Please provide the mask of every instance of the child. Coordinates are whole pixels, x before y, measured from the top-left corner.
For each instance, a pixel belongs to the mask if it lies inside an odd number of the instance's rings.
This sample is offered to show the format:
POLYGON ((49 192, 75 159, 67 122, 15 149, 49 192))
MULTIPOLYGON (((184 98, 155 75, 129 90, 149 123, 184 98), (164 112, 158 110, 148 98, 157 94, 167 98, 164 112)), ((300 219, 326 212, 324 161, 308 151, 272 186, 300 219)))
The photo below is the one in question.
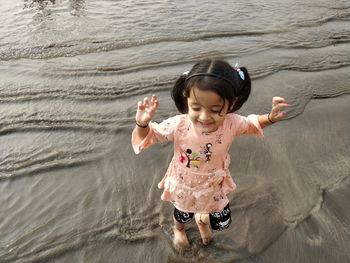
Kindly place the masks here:
POLYGON ((189 243, 185 230, 185 224, 194 218, 199 229, 203 244, 207 245, 212 238, 211 229, 216 230, 226 229, 230 225, 231 217, 227 193, 235 191, 236 186, 229 172, 230 157, 228 151, 235 137, 245 134, 252 134, 262 137, 263 133, 262 128, 281 120, 286 113, 280 110, 288 105, 283 98, 277 97, 272 98, 272 109, 269 114, 259 115, 251 115, 244 117, 234 113, 247 101, 251 88, 251 81, 246 68, 231 67, 227 62, 216 60, 208 60, 195 64, 191 71, 181 75, 174 85, 171 95, 177 107, 181 114, 167 119, 159 124, 151 121, 158 107, 158 98, 153 95, 151 99, 146 98, 138 103, 136 115, 136 125, 132 135, 132 144, 136 154, 153 144, 174 141, 174 154, 164 177, 158 185, 159 188, 164 189, 161 200, 173 202, 174 208, 174 245, 181 249, 188 247, 189 243))

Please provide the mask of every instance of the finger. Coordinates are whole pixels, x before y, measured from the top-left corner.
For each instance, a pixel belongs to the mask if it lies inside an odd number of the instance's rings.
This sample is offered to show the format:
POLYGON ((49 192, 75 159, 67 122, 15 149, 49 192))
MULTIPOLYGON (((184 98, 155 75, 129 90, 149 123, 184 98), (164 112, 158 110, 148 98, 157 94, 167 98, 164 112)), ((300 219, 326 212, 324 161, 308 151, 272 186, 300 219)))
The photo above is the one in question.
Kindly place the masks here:
POLYGON ((283 108, 288 107, 291 105, 287 103, 280 103, 279 102, 278 107, 283 108))
POLYGON ((159 101, 157 96, 156 95, 152 95, 154 96, 154 100, 158 102, 159 101))
POLYGON ((152 110, 156 110, 157 109, 159 104, 157 96, 153 95, 152 94, 151 103, 152 110))
POLYGON ((154 97, 154 104, 155 108, 157 108, 159 104, 158 98, 155 96, 154 97))
POLYGON ((282 97, 275 96, 274 98, 273 96, 273 100, 280 101, 284 101, 286 100, 282 97))
POLYGON ((284 108, 289 107, 287 106, 291 106, 287 103, 279 103, 277 104, 272 106, 272 110, 273 112, 277 112, 284 108))
POLYGON ((291 106, 287 103, 279 103, 273 106, 274 107, 275 107, 279 109, 288 107, 291 106))
POLYGON ((144 110, 145 107, 144 106, 142 102, 140 100, 137 105, 138 110, 144 110))
POLYGON ((153 105, 156 101, 157 99, 155 95, 152 95, 150 102, 150 105, 153 106, 153 105))
POLYGON ((286 102, 284 98, 280 97, 273 97, 272 102, 273 105, 280 103, 285 103, 286 102))
POLYGON ((149 104, 149 98, 147 97, 145 97, 143 101, 143 104, 146 108, 149 104))

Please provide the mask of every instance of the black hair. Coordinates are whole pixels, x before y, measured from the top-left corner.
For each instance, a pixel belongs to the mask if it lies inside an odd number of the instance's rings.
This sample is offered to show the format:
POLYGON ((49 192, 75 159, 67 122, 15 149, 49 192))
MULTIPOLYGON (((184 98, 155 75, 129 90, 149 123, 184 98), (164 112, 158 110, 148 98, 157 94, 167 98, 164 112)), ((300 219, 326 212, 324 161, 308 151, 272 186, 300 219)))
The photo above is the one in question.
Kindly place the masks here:
POLYGON ((251 81, 246 67, 234 68, 227 62, 220 60, 205 60, 195 64, 188 74, 182 74, 177 80, 171 92, 172 99, 174 100, 176 106, 180 113, 188 113, 187 99, 190 95, 190 91, 194 86, 202 90, 210 90, 216 92, 224 101, 227 100, 229 104, 228 107, 228 113, 234 112, 241 108, 242 106, 247 100, 250 94, 251 88, 251 81))

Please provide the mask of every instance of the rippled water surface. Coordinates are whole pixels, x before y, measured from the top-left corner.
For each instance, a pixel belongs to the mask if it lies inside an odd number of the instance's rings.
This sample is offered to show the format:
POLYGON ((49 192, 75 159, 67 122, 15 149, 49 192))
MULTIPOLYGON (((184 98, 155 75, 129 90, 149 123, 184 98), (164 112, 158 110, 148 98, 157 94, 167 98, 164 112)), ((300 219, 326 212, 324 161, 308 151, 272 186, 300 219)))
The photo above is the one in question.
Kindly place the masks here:
POLYGON ((350 220, 349 199, 350 175, 350 2, 346 0, 198 1, 134 0, 106 1, 62 0, 1 0, 0 11, 0 262, 277 262, 350 262, 350 220), (208 248, 201 245, 199 235, 194 224, 187 226, 192 249, 180 254, 172 246, 172 205, 160 201, 160 192, 157 187, 171 157, 171 145, 156 146, 136 156, 130 146, 130 135, 133 128, 136 102, 145 96, 156 93, 161 101, 155 121, 177 114, 168 92, 179 74, 190 69, 194 62, 207 57, 219 57, 247 67, 253 79, 253 94, 239 113, 267 113, 273 95, 283 96, 291 103, 286 121, 265 129, 265 140, 241 137, 231 149, 231 171, 239 189, 230 197, 233 223, 228 231, 215 233, 214 241, 208 248))

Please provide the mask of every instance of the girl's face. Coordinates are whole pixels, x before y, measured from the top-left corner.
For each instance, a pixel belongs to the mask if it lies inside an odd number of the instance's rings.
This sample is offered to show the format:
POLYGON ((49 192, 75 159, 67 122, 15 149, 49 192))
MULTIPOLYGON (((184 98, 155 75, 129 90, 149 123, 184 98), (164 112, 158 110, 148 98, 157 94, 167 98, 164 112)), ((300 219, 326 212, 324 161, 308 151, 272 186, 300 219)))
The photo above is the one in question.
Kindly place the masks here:
POLYGON ((213 91, 209 90, 202 90, 196 87, 195 87, 190 90, 190 95, 187 99, 188 105, 188 114, 192 122, 196 125, 200 126, 204 132, 213 132, 217 130, 219 126, 223 124, 225 117, 228 111, 228 101, 221 98, 218 94, 213 91))

